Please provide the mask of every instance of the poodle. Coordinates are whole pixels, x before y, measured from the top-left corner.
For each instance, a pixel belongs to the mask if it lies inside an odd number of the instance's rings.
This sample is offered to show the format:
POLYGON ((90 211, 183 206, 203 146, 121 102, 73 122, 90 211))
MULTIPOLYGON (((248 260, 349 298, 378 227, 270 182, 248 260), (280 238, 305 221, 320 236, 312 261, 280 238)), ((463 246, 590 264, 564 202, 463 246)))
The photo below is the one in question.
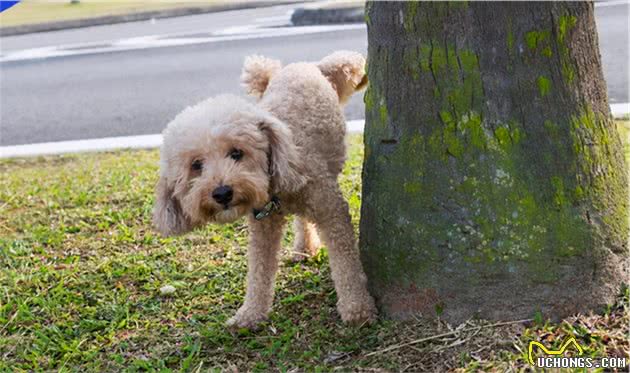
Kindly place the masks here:
POLYGON ((338 297, 337 308, 343 322, 354 324, 370 323, 376 316, 375 302, 368 292, 347 203, 343 197, 337 179, 345 160, 345 122, 341 107, 353 93, 367 85, 364 56, 356 52, 338 51, 315 63, 294 63, 283 67, 279 61, 260 56, 249 56, 245 61, 241 79, 249 94, 257 98, 256 105, 233 95, 224 95, 209 99, 186 109, 175 117, 164 130, 160 158, 160 176, 156 189, 156 200, 153 219, 157 230, 166 235, 181 234, 205 223, 228 223, 247 215, 249 232, 247 288, 244 303, 227 323, 231 327, 254 328, 267 318, 272 306, 275 274, 277 270, 286 215, 296 215, 294 253, 296 259, 306 257, 316 251, 319 245, 319 233, 328 248, 332 275, 338 297))

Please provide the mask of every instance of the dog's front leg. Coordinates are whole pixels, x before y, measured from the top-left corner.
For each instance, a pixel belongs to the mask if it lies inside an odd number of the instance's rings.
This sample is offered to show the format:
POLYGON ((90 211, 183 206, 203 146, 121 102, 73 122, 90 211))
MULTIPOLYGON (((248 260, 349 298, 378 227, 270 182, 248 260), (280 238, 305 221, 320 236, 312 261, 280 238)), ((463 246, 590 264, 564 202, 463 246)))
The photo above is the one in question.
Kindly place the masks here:
POLYGON ((250 216, 249 221, 250 241, 248 251, 248 267, 246 295, 244 303, 236 313, 227 323, 228 327, 247 328, 254 328, 261 322, 267 319, 273 300, 275 275, 278 267, 278 254, 280 250, 285 220, 282 214, 273 214, 259 221, 250 216))

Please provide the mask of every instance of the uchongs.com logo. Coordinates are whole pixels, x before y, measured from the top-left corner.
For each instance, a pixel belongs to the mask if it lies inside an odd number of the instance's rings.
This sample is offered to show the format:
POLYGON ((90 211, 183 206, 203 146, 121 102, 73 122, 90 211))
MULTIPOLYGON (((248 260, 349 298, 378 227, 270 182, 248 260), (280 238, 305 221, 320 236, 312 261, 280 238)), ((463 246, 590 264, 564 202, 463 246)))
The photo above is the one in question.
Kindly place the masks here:
POLYGON ((628 358, 611 357, 595 358, 584 356, 584 350, 574 337, 568 337, 557 350, 550 349, 538 341, 530 341, 528 349, 528 359, 530 364, 535 367, 542 368, 602 368, 606 369, 625 368, 628 366, 628 358), (566 351, 573 351, 578 356, 565 356, 566 351), (543 354, 535 355, 534 350, 537 347, 543 354))

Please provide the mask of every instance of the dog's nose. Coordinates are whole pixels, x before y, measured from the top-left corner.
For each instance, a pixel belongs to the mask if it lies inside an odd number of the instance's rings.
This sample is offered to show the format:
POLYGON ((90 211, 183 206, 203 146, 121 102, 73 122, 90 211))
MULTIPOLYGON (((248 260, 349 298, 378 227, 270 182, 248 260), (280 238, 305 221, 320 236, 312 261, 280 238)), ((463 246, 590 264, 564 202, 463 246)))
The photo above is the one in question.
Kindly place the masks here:
POLYGON ((229 186, 220 186, 213 191, 212 194, 213 199, 217 202, 224 205, 228 204, 232 199, 233 195, 233 191, 231 187, 229 186))

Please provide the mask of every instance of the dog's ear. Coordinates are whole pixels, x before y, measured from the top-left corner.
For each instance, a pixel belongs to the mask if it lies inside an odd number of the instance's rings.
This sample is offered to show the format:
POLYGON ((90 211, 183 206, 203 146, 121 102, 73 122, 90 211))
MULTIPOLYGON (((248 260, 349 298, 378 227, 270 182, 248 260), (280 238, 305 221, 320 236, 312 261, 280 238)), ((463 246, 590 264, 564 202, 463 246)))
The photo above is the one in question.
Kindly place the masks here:
POLYGON ((156 199, 153 214, 153 224, 158 231, 165 236, 181 234, 185 233, 191 230, 191 226, 188 220, 184 215, 179 202, 173 195, 174 189, 168 182, 165 176, 161 176, 156 187, 156 199))
POLYGON ((336 91, 338 95, 341 104, 345 104, 352 94, 362 89, 366 86, 368 81, 365 71, 365 67, 366 61, 362 54, 350 51, 338 51, 327 56, 318 63, 318 67, 322 73, 328 80, 336 91))
POLYGON ((299 150, 295 145, 293 141, 291 132, 286 124, 274 118, 268 118, 258 124, 260 130, 264 133, 268 140, 270 148, 269 163, 273 192, 295 192, 302 188, 307 181, 303 171, 303 165, 299 150))

